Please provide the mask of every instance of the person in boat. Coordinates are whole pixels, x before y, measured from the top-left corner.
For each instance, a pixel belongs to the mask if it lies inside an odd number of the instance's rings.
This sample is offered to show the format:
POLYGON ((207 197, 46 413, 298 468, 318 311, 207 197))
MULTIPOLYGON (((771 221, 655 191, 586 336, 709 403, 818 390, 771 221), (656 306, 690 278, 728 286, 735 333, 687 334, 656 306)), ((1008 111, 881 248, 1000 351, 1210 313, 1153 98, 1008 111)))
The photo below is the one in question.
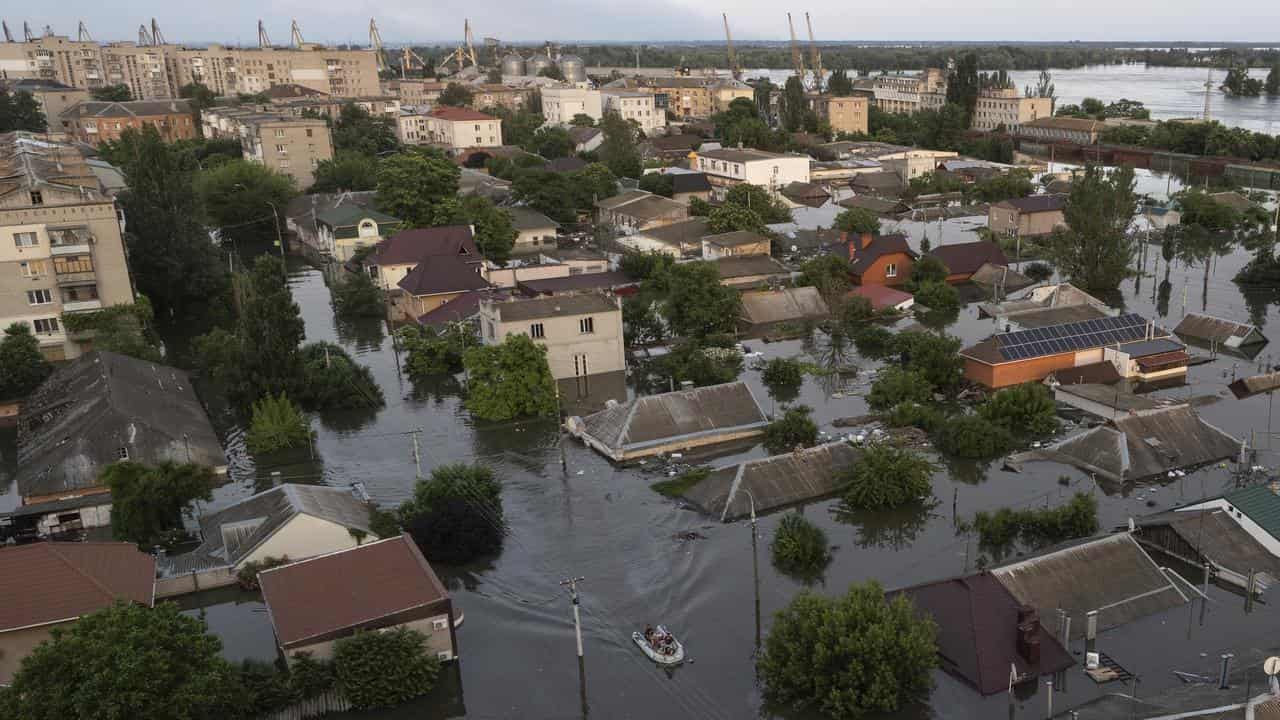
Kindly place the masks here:
POLYGON ((647 624, 644 630, 643 635, 647 642, 648 642, 652 645, 655 641, 655 631, 652 626, 647 624))

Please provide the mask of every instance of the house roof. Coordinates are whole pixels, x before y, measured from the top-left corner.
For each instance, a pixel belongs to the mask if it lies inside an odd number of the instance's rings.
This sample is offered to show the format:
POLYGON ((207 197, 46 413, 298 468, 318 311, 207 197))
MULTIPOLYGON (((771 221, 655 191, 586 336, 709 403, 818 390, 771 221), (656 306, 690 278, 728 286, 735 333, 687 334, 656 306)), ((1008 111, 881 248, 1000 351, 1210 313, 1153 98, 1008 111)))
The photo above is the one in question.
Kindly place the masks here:
POLYGON ((942 261, 952 275, 971 275, 986 263, 1003 266, 1008 266, 1008 260, 998 244, 984 240, 971 242, 943 245, 934 248, 928 253, 942 261))
POLYGON ((1065 117, 1043 117, 1022 124, 1022 127, 1039 127, 1051 129, 1059 129, 1072 131, 1095 132, 1101 132, 1105 127, 1105 123, 1094 119, 1065 117))
POLYGON ((310 223, 319 218, 322 214, 349 206, 353 208, 350 212, 375 212, 376 191, 346 191, 335 193, 320 193, 299 195, 288 203, 284 214, 295 223, 310 223))
POLYGON ((1106 385, 1118 382, 1123 378, 1111 361, 1101 361, 1054 372, 1053 377, 1060 385, 1093 384, 1106 385))
POLYGON ((517 231, 535 230, 549 228, 559 228, 560 224, 534 209, 522 206, 503 208, 512 218, 513 225, 517 231))
POLYGON ((1042 618, 1053 617, 1060 607, 1073 618, 1071 638, 1083 637, 1086 629, 1085 616, 1090 611, 1098 611, 1098 630, 1106 630, 1185 603, 1185 585, 1165 574, 1128 533, 1119 533, 1097 539, 1073 544, 991 570, 991 574, 1021 603, 1036 606, 1042 618))
POLYGON ((1224 191, 1222 192, 1212 193, 1208 196, 1219 204, 1227 206, 1238 212, 1243 213, 1254 205, 1247 197, 1235 191, 1224 191))
MULTIPOLYGON (((1128 313, 1113 317, 1107 317, 997 334, 990 338, 960 351, 961 356, 989 364, 1023 361, 1057 354, 1097 348, 1144 339, 1153 331, 1147 319, 1134 313, 1128 313)), ((1157 337, 1166 333, 1161 328, 1154 328, 1157 337)))
POLYGON ((877 235, 866 248, 856 248, 857 238, 851 238, 848 242, 847 248, 853 255, 850 266, 852 274, 860 275, 868 270, 873 263, 880 258, 888 255, 903 254, 913 259, 917 258, 918 254, 909 246, 906 236, 899 234, 877 235))
POLYGON ((63 111, 61 117, 71 119, 91 117, 98 118, 127 118, 148 117, 175 114, 193 114, 189 99, 174 99, 172 100, 103 101, 90 100, 79 103, 63 111))
POLYGON ((1260 393, 1270 392, 1280 388, 1280 372, 1272 372, 1238 379, 1229 384, 1230 389, 1237 399, 1244 399, 1260 393))
POLYGON ((682 496, 705 513, 727 522, 750 515, 753 503, 757 514, 833 495, 840 489, 839 476, 841 470, 857 461, 862 453, 846 442, 837 441, 778 455, 748 461, 717 469, 682 496))
POLYGON ((1252 344, 1262 344, 1268 342, 1268 338, 1254 325, 1194 312, 1186 315, 1173 331, 1180 336, 1218 343, 1236 347, 1252 344))
POLYGON ((153 464, 169 460, 221 468, 227 463, 218 437, 192 387, 190 377, 182 370, 106 351, 92 351, 60 367, 25 400, 18 424, 16 477, 19 494, 25 498, 98 487, 100 470, 119 459, 120 448, 127 448, 129 460, 153 464))
POLYGON ((432 109, 428 114, 432 117, 449 121, 487 121, 498 120, 495 117, 469 108, 441 105, 432 109))
POLYGON ((426 257, 420 262, 398 282, 398 287, 415 296, 462 292, 490 288, 489 283, 481 276, 479 263, 464 260, 456 256, 426 257))
POLYGON ((406 534, 264 571, 259 576, 261 588, 279 644, 285 648, 310 644, 357 629, 377 626, 378 622, 395 614, 426 607, 448 600, 448 593, 414 542, 406 534))
POLYGON ((354 203, 343 203, 317 212, 315 216, 317 221, 334 228, 355 226, 367 218, 379 224, 399 224, 402 220, 370 208, 363 207, 354 203))
POLYGON ((74 619, 104 608, 121 599, 149 606, 154 602, 155 565, 152 557, 139 551, 132 543, 100 542, 79 542, 75 543, 37 543, 0 549, 0 576, 7 579, 0 587, 0 632, 74 619))
POLYGON ((566 173, 579 171, 586 167, 588 163, 583 159, 576 157, 563 157, 549 160, 545 165, 543 169, 547 171, 559 173, 566 173))
POLYGON ((744 293, 741 298, 742 319, 753 326, 780 322, 826 317, 831 312, 820 294, 815 287, 797 287, 744 293))
POLYGON ((814 203, 818 206, 830 199, 831 195, 824 187, 815 183, 794 181, 784 186, 780 192, 785 196, 797 202, 814 203))
POLYGON ((1083 304, 1053 307, 1049 307, 1006 315, 1000 317, 1020 329, 1031 329, 1079 322, 1106 317, 1108 313, 1097 306, 1083 304))
POLYGON ((906 186, 897 173, 890 171, 875 171, 855 174, 849 181, 850 186, 854 188, 867 188, 880 191, 891 190, 900 190, 906 186))
POLYGON ((764 243, 768 243, 769 239, 757 233, 749 231, 734 231, 725 233, 703 236, 702 240, 718 247, 725 248, 764 243))
POLYGON ((1119 351, 1128 355, 1133 359, 1148 357, 1167 353, 1185 351, 1185 346, 1169 338, 1158 338, 1151 340, 1142 340, 1119 344, 1119 351))
POLYGON ((1044 448, 1013 455, 1012 461, 1044 460, 1068 463, 1116 482, 1138 481, 1182 468, 1194 468, 1236 456, 1240 447, 1239 440, 1205 421, 1188 405, 1184 404, 1158 409, 1141 411, 1116 419, 1113 423, 1085 430, 1044 448))
POLYGON ((517 286, 524 293, 538 295, 555 295, 559 293, 576 292, 585 290, 600 289, 610 290, 637 285, 639 281, 618 270, 599 273, 585 273, 563 277, 518 281, 517 286))
MULTIPOLYGON (((1138 519, 1136 523, 1139 528, 1166 525, 1200 555, 1215 565, 1245 576, 1252 570, 1260 570, 1272 576, 1273 582, 1280 579, 1280 560, 1231 517, 1225 510, 1218 508, 1200 510, 1169 511, 1138 519)), ((1140 542, 1143 534, 1139 533, 1140 542)))
POLYGON ((740 256, 724 257, 711 261, 715 266, 720 278, 725 280, 762 275, 789 275, 790 271, 775 259, 767 255, 746 255, 740 256))
MULTIPOLYGON (((1162 403, 1106 384, 1084 383, 1063 384, 1057 389, 1058 393, 1072 396, 1102 405, 1107 408, 1129 412, 1155 410, 1166 406, 1162 403)), ((1108 362, 1110 366, 1114 369, 1114 365, 1108 362)), ((1065 373, 1071 371, 1061 371, 1065 373)))
POLYGON ((1006 200, 996 203, 994 206, 1014 209, 1022 213, 1057 212, 1065 209, 1067 201, 1067 195, 1044 194, 1006 200))
POLYGON ((601 129, 596 127, 583 127, 575 126, 569 128, 568 132, 572 141, 577 145, 586 144, 602 133, 601 129))
POLYGON ((701 436, 721 434, 731 430, 762 428, 769 420, 745 382, 736 382, 640 397, 605 409, 582 418, 583 434, 590 436, 613 451, 626 451, 701 436))
POLYGON ((738 149, 723 148, 719 149, 700 151, 699 156, 718 160, 739 163, 744 163, 760 161, 769 161, 787 157, 799 157, 747 148, 738 149))
POLYGON ((179 574, 194 562, 205 567, 237 565, 298 515, 305 515, 370 534, 370 504, 356 496, 354 489, 319 485, 285 483, 244 499, 200 519, 202 543, 189 554, 166 557, 161 563, 162 575, 179 574))
POLYGON ((641 220, 647 220, 657 218, 675 213, 687 212, 688 206, 681 202, 657 195, 648 194, 644 197, 640 197, 624 203, 616 205, 611 208, 612 212, 641 220))
POLYGON ((691 217, 689 219, 657 227, 641 230, 636 234, 676 247, 681 247, 686 244, 696 244, 706 235, 708 222, 706 217, 691 217))
POLYGON ((621 206, 639 199, 651 196, 652 194, 646 191, 635 189, 637 190, 627 190, 616 195, 598 200, 594 204, 595 207, 603 210, 612 210, 621 206))
POLYGON ((711 190, 711 185, 705 173, 697 172, 688 172, 684 173, 669 173, 672 183, 672 190, 673 194, 708 192, 711 190))
POLYGON ((1007 292, 1019 290, 1035 284, 1035 281, 1003 264, 987 262, 979 266, 969 277, 969 282, 986 288, 1000 287, 1007 292))
POLYGON ((467 258, 468 262, 480 262, 481 257, 469 225, 447 225, 402 231, 380 242, 370 259, 371 264, 385 265, 417 264, 428 258, 454 256, 467 258))
POLYGON ((546 297, 513 299, 494 303, 493 307, 502 323, 558 317, 570 317, 588 314, 621 312, 615 300, 599 292, 588 292, 574 295, 557 295, 546 297))
POLYGON ((854 286, 848 294, 865 298, 871 302, 873 309, 878 310, 895 307, 902 303, 914 299, 911 294, 885 285, 874 284, 854 286))
POLYGON ((478 314, 480 302, 485 299, 504 300, 511 296, 508 292, 495 289, 485 289, 479 290, 467 291, 417 318, 418 324, 423 325, 438 326, 472 319, 478 314))
POLYGON ((901 201, 886 199, 868 195, 855 195, 837 202, 841 207, 866 209, 881 215, 894 215, 909 211, 910 207, 901 201))
POLYGON ((1007 691, 1011 666, 1022 676, 1036 676, 1058 672, 1072 666, 1074 662, 1070 654, 1044 626, 1045 618, 1041 618, 1037 630, 1039 642, 1039 663, 1031 664, 1018 651, 1020 602, 992 574, 982 573, 920 585, 891 593, 903 595, 910 599, 918 612, 932 617, 938 631, 936 638, 942 668, 966 681, 984 695, 1007 691))
POLYGON ((1276 539, 1280 541, 1280 497, 1270 485, 1262 484, 1247 487, 1227 493, 1222 498, 1242 512, 1276 539))
POLYGON ((700 146, 703 140, 702 136, 691 134, 681 134, 649 138, 645 141, 654 150, 660 152, 689 152, 700 146))

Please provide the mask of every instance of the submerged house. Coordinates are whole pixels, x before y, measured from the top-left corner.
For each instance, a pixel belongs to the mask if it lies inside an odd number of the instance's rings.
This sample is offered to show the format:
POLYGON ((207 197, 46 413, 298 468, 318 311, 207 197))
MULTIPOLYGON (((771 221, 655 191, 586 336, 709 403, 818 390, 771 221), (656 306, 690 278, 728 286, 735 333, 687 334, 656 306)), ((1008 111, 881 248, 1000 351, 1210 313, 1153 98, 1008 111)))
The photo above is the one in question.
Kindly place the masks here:
POLYGON ((948 268, 947 283, 955 283, 968 282, 979 269, 988 264, 1000 267, 1007 267, 1009 263, 999 245, 990 241, 981 240, 971 242, 947 244, 935 247, 928 253, 942 262, 948 268))
POLYGON ((834 495, 840 490, 840 471, 856 462, 862 453, 847 442, 837 441, 778 455, 748 461, 714 470, 707 477, 684 493, 682 497, 705 513, 726 522, 750 516, 751 512, 763 513, 834 495))
POLYGON ((1136 481, 1164 474, 1176 469, 1190 469, 1234 457, 1241 449, 1240 441, 1202 419, 1188 404, 1153 409, 1135 409, 1109 423, 1086 430, 1049 446, 1016 454, 1009 459, 1014 464, 1026 461, 1055 461, 1073 465, 1102 478, 1118 482, 1136 481))
POLYGON ((1072 322, 1077 322, 1107 317, 1114 314, 1104 302, 1068 283, 1033 288, 1017 296, 998 303, 983 303, 979 305, 980 316, 994 318, 1010 330, 1036 328, 1072 322))
POLYGON ((760 330, 781 324, 816 320, 828 317, 830 313, 828 306, 816 288, 809 286, 788 288, 744 292, 741 296, 741 308, 740 325, 748 332, 760 330))
POLYGON ((1175 509, 1179 513, 1188 513, 1209 510, 1220 510, 1255 541, 1275 557, 1280 558, 1280 483, 1273 481, 1266 484, 1255 485, 1231 491, 1222 495, 1175 509))
MULTIPOLYGON (((1242 589, 1248 587, 1250 572, 1258 573, 1255 581, 1263 591, 1272 587, 1280 580, 1280 558, 1254 536, 1260 530, 1265 530, 1263 538, 1274 543, 1275 536, 1255 522, 1252 515, 1243 515, 1246 509, 1252 512, 1257 509, 1253 498, 1239 496, 1230 500, 1225 497, 1137 519, 1134 536, 1144 547, 1197 567, 1208 565, 1213 576, 1220 582, 1242 589)), ((1269 516, 1266 511, 1257 513, 1265 522, 1269 516)))
POLYGON ((1199 313, 1188 313, 1174 329, 1174 333, 1189 343, 1217 350, 1232 352, 1251 358, 1269 341, 1257 326, 1199 313))
POLYGON ((1146 382, 1186 376, 1190 359, 1184 345, 1168 337, 1122 343, 1104 349, 1104 360, 1112 362, 1123 377, 1146 382))
POLYGON ((756 438, 762 435, 769 420, 745 381, 736 382, 639 397, 623 403, 615 403, 598 412, 582 417, 571 417, 568 421, 568 430, 590 447, 618 463, 665 453, 677 452, 729 442, 756 438))
POLYGON ((182 370, 106 351, 93 351, 59 368, 29 396, 18 419, 16 484, 23 505, 15 515, 15 525, 26 527, 26 534, 55 535, 109 525, 111 499, 109 489, 99 481, 103 469, 119 460, 155 464, 167 461, 203 465, 225 474, 227 461, 217 434, 191 385, 190 377, 182 370))
POLYGON ((909 279, 914 261, 918 258, 918 253, 911 249, 906 237, 900 234, 877 235, 866 233, 849 237, 842 246, 837 248, 835 253, 849 260, 851 277, 857 285, 902 285, 909 279))

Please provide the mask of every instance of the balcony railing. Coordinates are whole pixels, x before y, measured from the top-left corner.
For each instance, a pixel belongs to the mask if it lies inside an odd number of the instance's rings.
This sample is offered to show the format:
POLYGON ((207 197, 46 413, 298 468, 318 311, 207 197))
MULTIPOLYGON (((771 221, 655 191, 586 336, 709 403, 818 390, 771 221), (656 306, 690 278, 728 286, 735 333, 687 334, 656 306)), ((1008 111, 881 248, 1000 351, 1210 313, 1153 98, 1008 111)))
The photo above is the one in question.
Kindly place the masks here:
POLYGON ((67 286, 89 284, 96 282, 96 272, 92 270, 87 271, 55 273, 56 283, 60 286, 67 286))
POLYGON ((71 313, 98 310, 102 308, 102 304, 101 299, 94 299, 75 301, 63 301, 62 306, 64 313, 71 313))
POLYGON ((50 251, 52 255, 58 256, 76 254, 86 254, 91 252, 91 245, 93 241, 93 237, 87 228, 65 228, 61 229, 50 229, 48 232, 50 240, 50 251))

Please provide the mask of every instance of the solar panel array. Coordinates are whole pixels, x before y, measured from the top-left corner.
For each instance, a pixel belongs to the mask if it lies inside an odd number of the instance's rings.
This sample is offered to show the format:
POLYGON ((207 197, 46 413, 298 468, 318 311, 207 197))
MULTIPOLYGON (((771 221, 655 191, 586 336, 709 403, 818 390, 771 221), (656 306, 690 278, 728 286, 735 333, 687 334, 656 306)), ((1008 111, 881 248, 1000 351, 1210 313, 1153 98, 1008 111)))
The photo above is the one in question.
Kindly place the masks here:
POLYGON ((997 337, 998 348, 1002 358, 1007 361, 1028 359, 1145 339, 1147 331, 1148 321, 1138 314, 1128 313, 1113 317, 1106 317, 1002 334, 997 337))

